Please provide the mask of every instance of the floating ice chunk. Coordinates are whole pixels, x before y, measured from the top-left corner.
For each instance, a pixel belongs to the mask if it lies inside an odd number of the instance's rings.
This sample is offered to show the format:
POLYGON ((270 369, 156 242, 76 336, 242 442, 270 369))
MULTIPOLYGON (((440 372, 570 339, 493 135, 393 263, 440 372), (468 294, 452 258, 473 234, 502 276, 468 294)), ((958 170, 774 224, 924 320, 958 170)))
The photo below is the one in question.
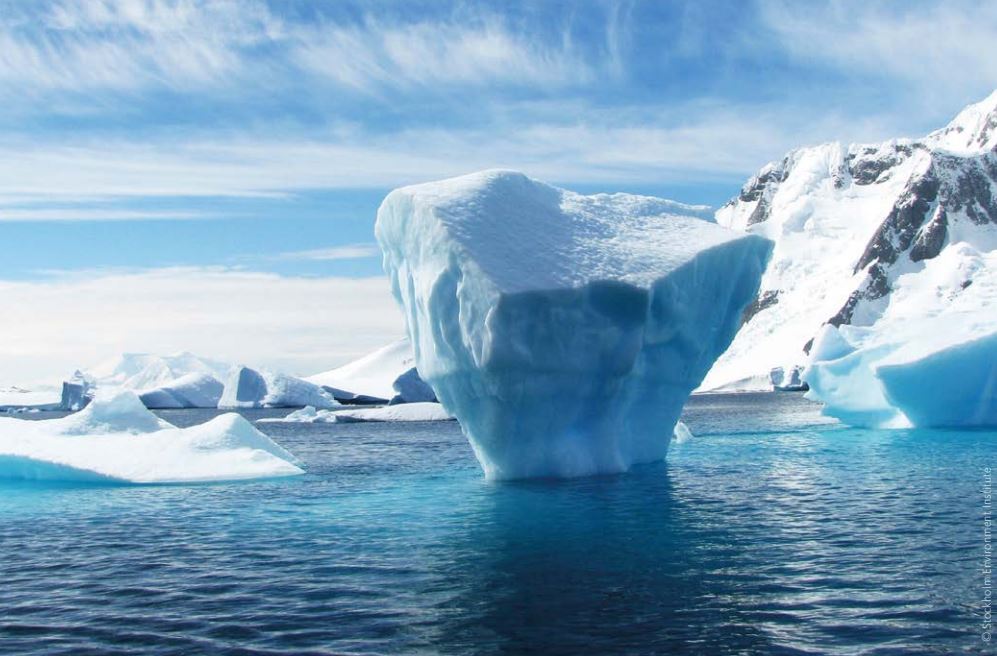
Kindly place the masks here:
POLYGON ((390 405, 426 402, 437 402, 435 393, 429 385, 420 377, 416 368, 412 367, 397 377, 392 386, 396 393, 390 401, 390 405))
POLYGON ((693 434, 683 422, 678 421, 675 426, 673 436, 675 443, 683 443, 693 439, 693 434))
POLYGON ((439 402, 416 402, 375 408, 341 410, 333 412, 338 422, 407 422, 440 421, 452 420, 453 416, 448 413, 439 402))
POLYGON ((224 385, 212 375, 200 373, 192 373, 181 377, 165 385, 152 389, 141 391, 138 396, 147 408, 213 408, 217 407, 223 393, 224 385))
POLYGON ((772 388, 776 391, 802 391, 807 389, 807 385, 802 379, 801 375, 804 367, 797 365, 788 365, 786 366, 773 368, 770 372, 770 380, 772 388))
POLYGON ((624 194, 585 196, 558 189, 513 172, 489 171, 394 191, 382 202, 375 230, 396 299, 403 306, 419 372, 433 388, 446 409, 457 416, 488 478, 569 476, 626 471, 632 464, 663 459, 685 400, 736 333, 743 310, 754 297, 772 245, 763 237, 735 233, 693 216, 695 209, 668 201, 624 194))
POLYGON ((230 371, 222 396, 218 404, 218 408, 268 408, 313 406, 326 409, 340 406, 331 394, 317 385, 288 375, 266 371, 259 371, 240 365, 230 371))
POLYGON ((453 420, 452 416, 444 410, 441 404, 433 402, 416 402, 375 408, 336 410, 319 410, 309 406, 291 413, 283 418, 266 418, 257 420, 257 423, 340 423, 363 422, 412 422, 453 420))
POLYGON ((813 362, 806 370, 805 377, 810 386, 809 398, 824 403, 824 413, 852 425, 885 427, 926 426, 997 426, 997 333, 954 339, 952 333, 938 332, 953 326, 941 321, 925 321, 916 337, 905 339, 901 336, 887 336, 874 331, 838 329, 841 334, 849 333, 854 346, 841 357, 813 362))
POLYGON ((221 415, 203 424, 181 430, 153 415, 131 391, 100 392, 84 410, 60 419, 33 421, 0 418, 0 479, 25 479, 154 483, 206 482, 289 476, 304 473, 293 456, 237 414, 221 415))
POLYGON ((990 335, 952 346, 912 360, 878 365, 874 372, 881 383, 886 400, 916 426, 939 427, 974 426, 997 426, 997 332, 990 335))

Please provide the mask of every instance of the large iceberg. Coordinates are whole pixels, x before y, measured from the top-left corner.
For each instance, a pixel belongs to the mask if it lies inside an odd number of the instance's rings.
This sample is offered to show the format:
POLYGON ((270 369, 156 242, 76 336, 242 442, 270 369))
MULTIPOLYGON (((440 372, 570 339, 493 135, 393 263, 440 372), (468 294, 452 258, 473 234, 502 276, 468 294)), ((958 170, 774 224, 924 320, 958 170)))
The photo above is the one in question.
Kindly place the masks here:
POLYGON ((152 414, 132 391, 116 390, 99 392, 91 403, 80 412, 60 419, 33 421, 0 418, 0 479, 15 479, 157 483, 207 482, 291 476, 304 473, 295 458, 237 414, 224 414, 203 424, 185 428, 177 428, 152 414))
POLYGON ((966 244, 955 244, 920 271, 920 285, 907 284, 906 293, 893 296, 880 317, 871 327, 826 325, 816 337, 811 352, 812 359, 803 376, 810 387, 809 398, 825 403, 824 412, 849 424, 863 426, 997 426, 997 326, 994 322, 994 309, 997 305, 997 252, 981 253, 966 244))
POLYGON ((633 464, 663 459, 684 402, 734 336, 745 307, 754 298, 772 246, 766 238, 729 231, 701 218, 702 209, 654 198, 624 194, 584 196, 549 186, 512 171, 488 171, 458 178, 394 190, 381 205, 375 229, 395 297, 402 305, 419 372, 435 391, 446 410, 458 418, 486 475, 491 478, 558 477, 625 471, 633 464))
POLYGON ((233 367, 229 374, 218 407, 223 409, 246 408, 271 408, 312 406, 327 409, 339 406, 332 394, 315 384, 289 375, 267 371, 260 371, 244 366, 233 367))
POLYGON ((436 401, 435 393, 420 377, 415 367, 415 360, 410 341, 406 337, 385 346, 350 363, 329 371, 310 376, 306 380, 323 387, 343 403, 408 403, 436 401))

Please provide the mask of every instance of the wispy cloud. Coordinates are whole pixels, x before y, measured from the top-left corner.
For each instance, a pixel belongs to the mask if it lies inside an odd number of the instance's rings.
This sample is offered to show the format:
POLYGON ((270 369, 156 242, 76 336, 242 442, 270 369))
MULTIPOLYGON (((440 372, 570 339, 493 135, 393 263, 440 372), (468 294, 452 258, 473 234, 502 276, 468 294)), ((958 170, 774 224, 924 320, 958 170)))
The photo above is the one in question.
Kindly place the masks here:
POLYGON ((386 7, 368 6, 356 11, 334 11, 334 6, 315 6, 313 21, 289 20, 258 0, 197 2, 185 0, 55 0, 8 7, 0 16, 0 84, 15 85, 23 92, 107 90, 130 91, 152 88, 225 92, 240 84, 248 88, 309 82, 368 92, 389 87, 417 85, 554 85, 587 82, 600 61, 574 48, 566 27, 552 35, 538 32, 529 24, 512 25, 503 15, 485 10, 462 10, 459 16, 438 12, 430 19, 386 7))
POLYGON ((273 259, 283 260, 316 261, 331 261, 357 259, 380 256, 381 252, 376 244, 370 243, 368 244, 354 244, 324 248, 285 252, 274 255, 273 259))
POLYGON ((371 19, 352 27, 322 26, 296 34, 291 51, 293 60, 304 68, 343 85, 369 91, 388 86, 457 84, 483 86, 500 82, 516 85, 584 83, 592 79, 596 70, 572 46, 568 33, 563 33, 560 41, 549 43, 512 30, 506 22, 494 16, 482 16, 468 23, 422 21, 398 26, 371 19))
POLYGON ((410 129, 390 134, 346 133, 335 139, 307 140, 292 136, 281 138, 248 134, 227 139, 207 137, 165 141, 83 141, 74 144, 0 143, 0 205, 23 196, 57 198, 160 196, 274 196, 307 189, 387 187, 496 167, 516 168, 546 180, 569 183, 657 182, 715 178, 736 182, 766 162, 799 145, 835 139, 848 140, 880 139, 898 135, 887 119, 858 120, 830 114, 815 118, 790 108, 762 106, 732 110, 714 103, 645 110, 631 115, 593 112, 590 121, 562 122, 551 121, 461 129, 410 129))
POLYGON ((159 221, 170 220, 198 220, 210 217, 210 215, 203 212, 185 211, 126 210, 118 209, 76 208, 8 208, 0 206, 0 222, 67 221, 118 221, 151 220, 159 221))
POLYGON ((891 82, 908 83, 922 104, 926 100, 941 100, 945 111, 951 111, 951 96, 986 95, 997 83, 997 4, 984 0, 941 0, 925 2, 844 2, 804 3, 773 0, 761 4, 763 20, 774 35, 801 62, 826 63, 852 75, 867 76, 891 82))
POLYGON ((99 270, 64 272, 53 278, 28 282, 0 280, 0 292, 6 307, 0 334, 0 383, 56 378, 124 351, 170 352, 188 350, 229 361, 268 366, 303 375, 325 370, 403 335, 404 323, 394 303, 385 278, 300 278, 215 267, 153 269, 143 271, 99 270))

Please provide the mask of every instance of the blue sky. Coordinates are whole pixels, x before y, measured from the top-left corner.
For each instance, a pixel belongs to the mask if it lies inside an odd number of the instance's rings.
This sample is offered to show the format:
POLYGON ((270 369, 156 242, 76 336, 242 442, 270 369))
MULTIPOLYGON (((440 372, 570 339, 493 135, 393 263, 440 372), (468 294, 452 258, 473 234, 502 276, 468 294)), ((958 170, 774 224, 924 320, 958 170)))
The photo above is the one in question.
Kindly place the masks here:
POLYGON ((307 374, 334 365, 403 332, 380 278, 371 225, 379 200, 394 186, 492 167, 510 167, 581 191, 634 191, 718 206, 759 167, 793 147, 831 140, 862 141, 926 133, 997 87, 997 5, 990 2, 409 2, 314 2, 119 0, 0 1, 0 288, 19 317, 0 324, 0 382, 53 375, 123 350, 188 350, 307 374), (142 301, 155 301, 163 316, 150 316, 133 301, 145 283, 142 301), (294 314, 261 332, 260 312, 294 314), (355 295, 378 301, 360 317, 355 295), (206 337, 205 314, 210 313, 216 332, 206 337), (304 318, 289 308, 311 306, 304 318))

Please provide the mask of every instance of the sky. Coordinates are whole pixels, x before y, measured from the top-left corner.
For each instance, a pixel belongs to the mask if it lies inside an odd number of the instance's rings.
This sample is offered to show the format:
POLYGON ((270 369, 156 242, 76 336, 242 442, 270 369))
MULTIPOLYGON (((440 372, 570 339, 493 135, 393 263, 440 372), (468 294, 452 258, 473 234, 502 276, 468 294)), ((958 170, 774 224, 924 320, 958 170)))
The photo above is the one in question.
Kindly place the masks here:
POLYGON ((725 203, 758 168, 793 148, 828 141, 860 142, 926 134, 997 88, 997 3, 968 1, 904 2, 681 1, 370 2, 134 0, 0 0, 0 385, 54 380, 121 352, 194 352, 204 356, 305 375, 332 368, 405 333, 383 277, 372 228, 379 200, 393 187, 490 168, 512 168, 577 191, 630 191, 713 205, 725 203))

